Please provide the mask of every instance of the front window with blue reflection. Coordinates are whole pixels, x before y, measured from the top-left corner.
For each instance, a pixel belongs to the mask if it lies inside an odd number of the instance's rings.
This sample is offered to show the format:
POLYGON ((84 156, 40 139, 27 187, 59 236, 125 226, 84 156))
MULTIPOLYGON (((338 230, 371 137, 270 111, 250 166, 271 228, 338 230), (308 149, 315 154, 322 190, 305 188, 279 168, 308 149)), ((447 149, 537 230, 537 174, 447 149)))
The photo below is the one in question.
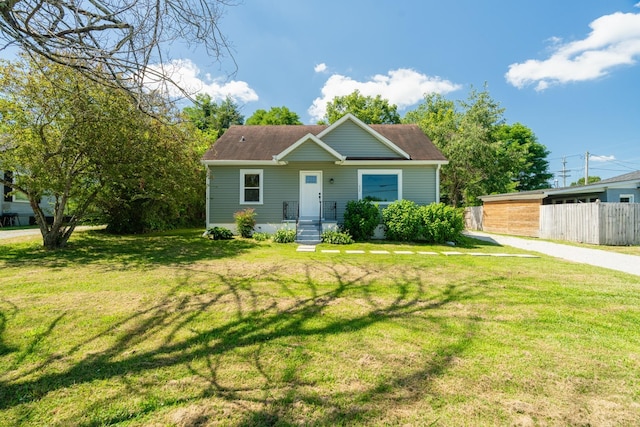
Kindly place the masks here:
POLYGON ((398 194, 399 183, 398 174, 362 174, 362 199, 367 200, 381 202, 392 202, 399 199, 399 192, 398 194))

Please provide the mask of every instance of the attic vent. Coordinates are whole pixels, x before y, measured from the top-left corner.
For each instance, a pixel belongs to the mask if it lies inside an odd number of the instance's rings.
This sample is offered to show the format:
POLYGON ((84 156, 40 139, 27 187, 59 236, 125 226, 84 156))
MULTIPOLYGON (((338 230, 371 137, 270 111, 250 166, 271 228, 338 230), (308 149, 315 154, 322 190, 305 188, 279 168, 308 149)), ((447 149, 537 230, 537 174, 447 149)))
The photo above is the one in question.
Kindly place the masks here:
POLYGON ((245 136, 241 136, 240 140, 238 141, 242 142, 246 141, 245 136))

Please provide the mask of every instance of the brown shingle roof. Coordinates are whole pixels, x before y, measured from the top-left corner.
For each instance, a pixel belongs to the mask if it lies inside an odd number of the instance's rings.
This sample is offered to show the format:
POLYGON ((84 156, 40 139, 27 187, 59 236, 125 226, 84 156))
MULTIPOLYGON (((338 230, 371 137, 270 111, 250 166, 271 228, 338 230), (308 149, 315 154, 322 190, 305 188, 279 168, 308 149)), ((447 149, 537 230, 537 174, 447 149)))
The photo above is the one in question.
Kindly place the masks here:
MULTIPOLYGON (((272 160, 273 156, 280 153, 307 134, 317 135, 329 126, 323 125, 297 125, 263 126, 235 125, 230 127, 204 155, 202 160, 272 160)), ((399 124, 397 125, 369 125, 372 129, 382 135, 410 155, 412 160, 426 160, 445 161, 447 160, 417 125, 399 124)), ((372 159, 366 153, 362 153, 362 158, 372 159)))

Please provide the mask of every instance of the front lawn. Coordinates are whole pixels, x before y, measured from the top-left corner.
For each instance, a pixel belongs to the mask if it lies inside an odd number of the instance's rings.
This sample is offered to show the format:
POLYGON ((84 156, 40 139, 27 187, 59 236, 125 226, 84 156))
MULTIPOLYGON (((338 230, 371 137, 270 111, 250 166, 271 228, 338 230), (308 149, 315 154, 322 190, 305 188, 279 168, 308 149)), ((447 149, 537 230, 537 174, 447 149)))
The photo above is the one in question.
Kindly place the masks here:
POLYGON ((369 244, 332 247, 341 253, 296 253, 296 245, 243 240, 211 241, 200 237, 201 230, 190 230, 158 235, 116 237, 93 231, 75 234, 68 249, 56 252, 42 251, 38 237, 0 241, 0 426, 121 426, 408 425, 463 426, 524 425, 637 425, 640 413, 640 277, 544 257, 534 258, 429 255, 371 254, 371 249, 475 253, 524 253, 518 250, 472 241, 463 247, 369 244), (347 254, 344 250, 365 249, 366 254, 347 254))

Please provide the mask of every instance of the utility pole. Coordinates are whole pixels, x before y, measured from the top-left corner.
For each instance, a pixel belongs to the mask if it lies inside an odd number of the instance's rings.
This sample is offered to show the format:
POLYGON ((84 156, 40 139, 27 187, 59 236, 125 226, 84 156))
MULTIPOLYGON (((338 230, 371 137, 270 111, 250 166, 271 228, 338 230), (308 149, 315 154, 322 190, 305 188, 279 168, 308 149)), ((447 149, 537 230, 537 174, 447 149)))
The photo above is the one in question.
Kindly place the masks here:
POLYGON ((588 176, 589 178, 589 152, 587 151, 585 155, 585 180, 584 185, 588 185, 589 181, 588 176))
POLYGON ((562 166, 563 164, 562 170, 560 176, 563 180, 563 187, 566 187, 566 177, 571 176, 567 173, 569 172, 566 168, 566 162, 567 164, 566 157, 567 156, 563 156, 562 159, 562 166))

